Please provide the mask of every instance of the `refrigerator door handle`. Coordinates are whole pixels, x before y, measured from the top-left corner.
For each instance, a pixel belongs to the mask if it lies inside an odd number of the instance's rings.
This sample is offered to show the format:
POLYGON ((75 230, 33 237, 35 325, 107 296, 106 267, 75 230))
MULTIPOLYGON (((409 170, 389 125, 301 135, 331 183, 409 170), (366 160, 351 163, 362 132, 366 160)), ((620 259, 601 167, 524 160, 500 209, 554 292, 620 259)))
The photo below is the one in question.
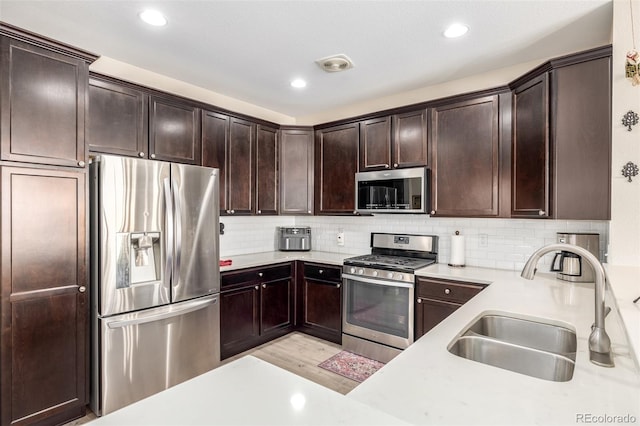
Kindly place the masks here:
POLYGON ((180 199, 178 192, 178 183, 173 179, 173 192, 176 218, 175 219, 175 263, 174 276, 176 277, 175 281, 176 283, 180 279, 181 265, 182 237, 182 207, 180 199))
POLYGON ((159 313, 140 314, 135 318, 124 320, 116 320, 106 323, 109 329, 115 329, 162 320, 182 315, 203 309, 218 302, 218 297, 208 298, 205 300, 199 300, 188 303, 183 306, 176 308, 175 305, 169 305, 166 311, 159 313))
POLYGON ((167 237, 166 248, 166 254, 165 277, 166 282, 169 282, 171 276, 171 272, 173 260, 173 247, 174 231, 173 204, 169 178, 165 178, 163 181, 165 200, 167 220, 166 231, 167 237))

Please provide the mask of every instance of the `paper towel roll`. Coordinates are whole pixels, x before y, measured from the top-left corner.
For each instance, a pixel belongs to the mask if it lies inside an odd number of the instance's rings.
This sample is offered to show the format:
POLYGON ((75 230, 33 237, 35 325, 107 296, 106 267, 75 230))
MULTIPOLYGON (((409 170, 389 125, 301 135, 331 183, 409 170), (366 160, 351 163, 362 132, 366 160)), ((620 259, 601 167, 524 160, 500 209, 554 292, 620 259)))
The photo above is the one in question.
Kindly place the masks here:
POLYGON ((464 236, 460 235, 453 235, 451 238, 451 253, 450 257, 449 266, 460 267, 465 266, 465 243, 464 236))

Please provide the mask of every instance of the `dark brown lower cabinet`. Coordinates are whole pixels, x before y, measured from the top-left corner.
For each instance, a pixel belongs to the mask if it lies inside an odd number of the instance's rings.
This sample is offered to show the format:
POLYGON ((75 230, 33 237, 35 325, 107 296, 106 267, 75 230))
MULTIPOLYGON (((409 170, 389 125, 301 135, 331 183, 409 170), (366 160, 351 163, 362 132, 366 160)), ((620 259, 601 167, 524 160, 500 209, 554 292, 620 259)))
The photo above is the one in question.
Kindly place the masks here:
POLYGON ((221 347, 221 358, 224 359, 281 336, 293 330, 294 320, 294 279, 292 263, 268 267, 252 268, 226 272, 221 275, 221 292, 220 301, 221 331, 220 335, 221 347))
POLYGON ((342 319, 341 315, 342 305, 342 293, 341 268, 320 264, 299 262, 298 273, 298 296, 297 328, 303 332, 338 344, 342 344, 342 319))
POLYGON ((425 278, 419 277, 416 282, 415 325, 414 339, 416 340, 426 333, 450 315, 461 306, 485 288, 485 286, 480 284, 439 279, 425 278))
POLYGON ((1 266, 1 321, 0 354, 1 365, 0 388, 0 424, 61 424, 83 416, 88 399, 88 311, 86 234, 86 172, 59 169, 0 166, 1 204, 0 262, 1 266))

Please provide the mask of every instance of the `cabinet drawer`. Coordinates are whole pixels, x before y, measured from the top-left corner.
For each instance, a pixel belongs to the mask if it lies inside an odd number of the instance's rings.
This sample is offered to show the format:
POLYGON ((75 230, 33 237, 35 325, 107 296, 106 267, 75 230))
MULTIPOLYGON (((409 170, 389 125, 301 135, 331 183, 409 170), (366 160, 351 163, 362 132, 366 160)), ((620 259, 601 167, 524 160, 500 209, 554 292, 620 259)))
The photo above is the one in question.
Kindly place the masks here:
POLYGON ((224 272, 221 276, 221 290, 225 291, 249 285, 277 280, 289 277, 291 277, 291 262, 270 267, 264 267, 244 269, 235 271, 224 272))
POLYGON ((458 281, 426 279, 419 278, 417 282, 417 296, 452 302, 465 303, 486 287, 480 284, 463 282, 458 281))
POLYGON ((304 263, 304 276, 307 278, 311 278, 319 280, 337 282, 341 281, 341 268, 336 267, 332 267, 322 264, 318 264, 304 263))

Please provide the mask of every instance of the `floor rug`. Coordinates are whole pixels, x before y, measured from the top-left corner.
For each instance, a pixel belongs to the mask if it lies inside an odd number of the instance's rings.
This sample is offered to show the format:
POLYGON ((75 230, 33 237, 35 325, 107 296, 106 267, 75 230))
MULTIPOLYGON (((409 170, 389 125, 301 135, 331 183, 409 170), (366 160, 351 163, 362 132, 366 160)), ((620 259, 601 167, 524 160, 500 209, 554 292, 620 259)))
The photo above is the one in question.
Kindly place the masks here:
POLYGON ((362 382, 369 377, 385 364, 347 351, 342 351, 319 364, 318 366, 329 371, 333 372, 358 382, 362 382))

